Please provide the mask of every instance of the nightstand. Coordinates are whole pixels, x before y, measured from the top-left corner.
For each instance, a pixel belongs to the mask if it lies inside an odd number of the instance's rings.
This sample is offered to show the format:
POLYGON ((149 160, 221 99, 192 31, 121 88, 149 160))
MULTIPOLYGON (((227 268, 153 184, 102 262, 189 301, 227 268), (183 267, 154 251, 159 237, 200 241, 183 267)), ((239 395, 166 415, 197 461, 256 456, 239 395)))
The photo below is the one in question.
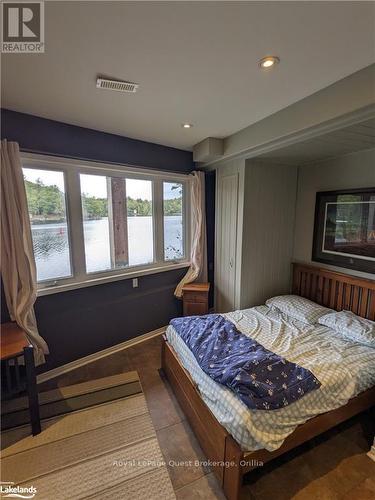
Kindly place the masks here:
POLYGON ((210 285, 209 283, 192 283, 183 286, 182 290, 183 306, 183 316, 204 315, 208 313, 208 296, 210 285))

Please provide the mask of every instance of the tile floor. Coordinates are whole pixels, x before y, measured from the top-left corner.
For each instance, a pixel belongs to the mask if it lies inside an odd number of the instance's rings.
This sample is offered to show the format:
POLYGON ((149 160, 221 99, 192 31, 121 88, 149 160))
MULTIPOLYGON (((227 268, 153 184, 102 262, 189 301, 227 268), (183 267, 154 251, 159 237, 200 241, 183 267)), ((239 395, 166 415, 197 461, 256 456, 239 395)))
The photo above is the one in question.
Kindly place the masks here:
MULTIPOLYGON (((261 470, 253 472, 245 479, 241 500, 285 500, 289 499, 308 500, 312 499, 327 500, 375 500, 375 463, 366 456, 375 432, 375 420, 367 412, 358 416, 304 445, 265 465, 261 470)), ((157 337, 87 365, 44 383, 40 388, 45 390, 131 370, 138 371, 161 448, 167 462, 202 461, 205 457, 166 380, 160 372, 161 337, 157 337)), ((170 475, 178 500, 225 500, 215 477, 209 468, 200 465, 191 467, 179 466, 169 467, 170 475)))

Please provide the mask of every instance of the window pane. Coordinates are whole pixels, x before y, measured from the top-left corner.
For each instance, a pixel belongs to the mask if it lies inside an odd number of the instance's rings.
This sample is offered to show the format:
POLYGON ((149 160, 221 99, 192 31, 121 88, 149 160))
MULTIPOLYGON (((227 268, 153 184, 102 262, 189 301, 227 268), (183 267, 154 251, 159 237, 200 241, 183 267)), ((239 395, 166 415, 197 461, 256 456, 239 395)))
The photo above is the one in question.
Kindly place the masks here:
POLYGON ((83 214, 84 238, 85 249, 86 267, 87 272, 103 271, 111 269, 111 256, 108 211, 107 177, 105 176, 80 174, 80 179, 83 214))
POLYGON ((60 171, 53 171, 24 168, 23 170, 31 227, 34 252, 36 263, 38 281, 51 280, 71 276, 70 254, 68 228, 66 213, 65 197, 64 174, 60 171))
POLYGON ((126 179, 127 214, 128 228, 128 241, 129 263, 130 266, 152 263, 154 259, 152 203, 152 181, 131 179, 126 179))
POLYGON ((163 184, 164 210, 164 254, 165 260, 172 260, 184 258, 184 227, 182 203, 183 199, 183 185, 179 183, 165 182, 163 184))
POLYGON ((83 211, 86 264, 87 272, 95 272, 121 268, 149 263, 153 262, 153 229, 152 206, 152 182, 140 180, 81 174, 80 176, 83 211), (123 210, 126 196, 127 215, 123 210))

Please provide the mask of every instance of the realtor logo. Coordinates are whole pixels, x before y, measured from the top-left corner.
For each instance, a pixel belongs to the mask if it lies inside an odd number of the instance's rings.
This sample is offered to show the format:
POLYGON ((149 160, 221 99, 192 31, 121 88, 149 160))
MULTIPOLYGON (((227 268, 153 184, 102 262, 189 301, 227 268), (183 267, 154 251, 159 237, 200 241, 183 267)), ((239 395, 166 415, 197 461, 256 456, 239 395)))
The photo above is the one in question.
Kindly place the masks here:
POLYGON ((44 2, 10 2, 2 2, 2 52, 7 53, 44 53, 44 2))
POLYGON ((32 499, 36 496, 37 490, 34 486, 28 486, 24 487, 18 486, 14 486, 15 482, 0 482, 0 494, 1 498, 9 498, 24 499, 28 499, 26 500, 32 499))

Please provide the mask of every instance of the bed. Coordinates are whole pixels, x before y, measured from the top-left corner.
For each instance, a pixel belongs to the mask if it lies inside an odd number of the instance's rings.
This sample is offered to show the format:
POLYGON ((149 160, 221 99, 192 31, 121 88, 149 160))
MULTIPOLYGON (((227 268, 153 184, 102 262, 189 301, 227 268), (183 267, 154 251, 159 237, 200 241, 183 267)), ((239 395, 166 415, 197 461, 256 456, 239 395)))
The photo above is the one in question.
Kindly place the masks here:
MULTIPOLYGON (((249 331, 262 343, 281 353, 292 352, 295 359, 302 359, 313 367, 320 356, 320 371, 318 377, 324 387, 329 387, 331 391, 314 391, 287 408, 270 412, 248 409, 229 389, 219 386, 200 370, 192 354, 172 328, 168 329, 162 352, 162 367, 207 457, 229 500, 238 498, 244 474, 291 449, 375 404, 375 381, 374 358, 369 355, 369 348, 345 349, 327 327, 321 326, 314 330, 308 327, 304 329, 298 321, 292 324, 264 305, 249 310, 229 313, 227 317, 241 331, 249 331), (356 365, 360 365, 362 372, 348 384, 342 382, 356 365), (278 331, 274 329, 281 323, 284 327, 278 331), (294 331, 298 331, 298 342, 294 337, 294 331), (259 324, 254 328, 254 321, 259 324)), ((338 311, 345 309, 370 320, 375 320, 375 282, 326 270, 313 266, 293 264, 293 293, 338 311)))

